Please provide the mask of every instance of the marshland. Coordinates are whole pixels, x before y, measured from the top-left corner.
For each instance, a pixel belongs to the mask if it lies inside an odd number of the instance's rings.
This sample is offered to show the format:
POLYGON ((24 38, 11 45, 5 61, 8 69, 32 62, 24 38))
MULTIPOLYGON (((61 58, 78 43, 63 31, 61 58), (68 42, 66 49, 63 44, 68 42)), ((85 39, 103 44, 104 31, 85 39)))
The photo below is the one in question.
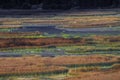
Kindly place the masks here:
POLYGON ((79 11, 71 12, 69 11, 58 13, 57 12, 53 14, 52 13, 48 14, 48 13, 43 14, 42 12, 38 13, 40 15, 12 15, 12 17, 9 16, 11 15, 4 15, 7 17, 0 16, 0 80, 71 80, 73 79, 78 80, 82 79, 83 80, 102 80, 100 79, 105 80, 111 78, 111 80, 119 80, 120 78, 119 73, 120 75, 120 22, 120 11, 118 10, 111 11, 111 10, 106 11, 102 10, 104 11, 79 11), (112 78, 111 75, 115 75, 112 78))

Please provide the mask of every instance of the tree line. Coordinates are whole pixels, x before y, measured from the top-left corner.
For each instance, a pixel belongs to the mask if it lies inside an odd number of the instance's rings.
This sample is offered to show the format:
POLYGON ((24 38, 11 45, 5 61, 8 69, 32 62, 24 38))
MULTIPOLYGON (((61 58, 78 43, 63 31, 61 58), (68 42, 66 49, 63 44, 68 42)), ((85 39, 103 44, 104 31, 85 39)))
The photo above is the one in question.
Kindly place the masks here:
MULTIPOLYGON (((34 6, 32 5, 42 5, 41 7, 44 9, 67 9, 76 8, 80 9, 84 8, 82 9, 87 8, 85 9, 92 8, 113 8, 120 7, 120 0, 0 0, 0 8, 5 9, 9 9, 13 8, 20 9, 30 9, 34 6)), ((41 6, 37 6, 36 8, 39 7, 41 6)))

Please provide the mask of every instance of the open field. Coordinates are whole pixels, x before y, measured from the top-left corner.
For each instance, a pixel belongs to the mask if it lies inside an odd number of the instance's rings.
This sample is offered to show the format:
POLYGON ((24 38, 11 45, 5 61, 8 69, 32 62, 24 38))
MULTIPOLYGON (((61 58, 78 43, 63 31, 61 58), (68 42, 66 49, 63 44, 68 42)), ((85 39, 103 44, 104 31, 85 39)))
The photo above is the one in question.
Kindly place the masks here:
MULTIPOLYGON (((35 11, 31 12, 27 11, 22 13, 20 11, 16 11, 14 12, 19 12, 12 15, 8 15, 7 11, 3 11, 3 13, 0 9, 0 66, 0 80, 119 80, 120 78, 119 73, 120 75, 120 11, 118 10, 109 11, 104 11, 100 10, 96 11, 70 12, 72 11, 62 12, 55 12, 53 11, 48 14, 43 12, 35 11), (37 12, 35 13, 33 15, 33 12, 37 12)), ((13 14, 13 13, 11 10, 9 14, 13 14)))
POLYGON ((119 63, 119 59, 120 57, 118 56, 109 56, 105 55, 107 56, 101 55, 90 55, 88 56, 63 56, 51 58, 49 57, 31 56, 12 58, 7 58, 1 57, 0 60, 1 65, 0 66, 1 67, 0 71, 0 75, 2 75, 6 74, 11 75, 11 73, 16 74, 30 73, 34 72, 32 73, 37 72, 39 73, 44 72, 42 73, 49 71, 47 72, 59 70, 62 71, 63 68, 63 72, 65 68, 65 70, 68 69, 64 67, 67 66, 75 65, 90 64, 105 63, 109 63, 114 62, 119 63), (12 62, 11 64, 7 64, 11 62, 12 62))
POLYGON ((27 25, 53 25, 64 28, 80 28, 97 27, 111 27, 120 26, 119 21, 120 21, 120 17, 119 15, 120 11, 119 10, 111 11, 107 10, 109 11, 88 11, 90 12, 86 11, 80 12, 81 11, 75 12, 77 11, 73 12, 68 12, 70 11, 66 12, 56 13, 52 12, 49 14, 44 14, 41 12, 40 16, 36 15, 30 15, 30 17, 20 17, 19 18, 20 14, 17 19, 16 17, 11 18, 13 17, 8 18, 4 17, 5 18, 1 17, 0 20, 0 28, 16 28, 21 27, 27 25))
MULTIPOLYGON (((83 70, 85 66, 90 67, 87 69, 94 70, 96 70, 95 66, 106 67, 104 66, 108 67, 111 66, 115 64, 119 64, 120 60, 120 56, 100 55, 91 55, 87 56, 88 55, 84 56, 65 56, 53 57, 48 57, 32 56, 28 56, 12 58, 8 57, 8 58, 1 57, 0 60, 1 65, 0 66, 0 76, 2 76, 7 77, 12 76, 16 78, 19 77, 23 75, 28 75, 34 76, 33 79, 34 78, 42 76, 45 76, 49 78, 58 80, 60 79, 55 78, 55 74, 57 78, 57 74, 66 75, 71 78, 67 78, 64 80, 68 80, 72 79, 73 76, 77 76, 75 79, 79 79, 79 77, 76 75, 79 75, 79 67, 83 68, 83 70), (75 69, 78 72, 74 72, 75 69), (13 62, 10 64, 8 63, 13 62), (37 75, 38 76, 36 76, 33 75, 37 75), (15 77, 16 75, 17 77, 15 77), (90 65, 87 65, 88 64, 90 65)), ((83 72, 83 76, 88 75, 88 73, 90 73, 89 70, 87 70, 88 72, 83 72)), ((96 72, 94 71, 93 74, 102 73, 100 72, 96 72)), ((107 72, 110 74, 111 74, 111 72, 107 72)), ((114 72, 114 69, 113 70, 114 72)), ((80 73, 81 75, 81 72, 80 73)), ((92 77, 92 74, 91 75, 92 77)))
POLYGON ((65 16, 61 17, 63 16, 59 16, 57 17, 53 17, 48 19, 46 18, 47 19, 43 18, 26 18, 28 19, 24 18, 20 18, 16 19, 12 18, 8 18, 7 20, 5 19, 1 19, 0 21, 1 25, 0 28, 4 27, 5 28, 11 28, 11 27, 13 28, 22 27, 22 25, 32 25, 30 24, 35 25, 54 25, 59 26, 63 28, 83 28, 87 27, 85 28, 92 27, 111 27, 118 26, 120 25, 119 23, 120 19, 117 15, 116 17, 112 16, 84 16, 80 17, 82 16, 71 17, 65 16), (16 21, 17 19, 17 23, 16 21), (14 26, 11 26, 12 25, 14 26))
POLYGON ((116 65, 112 65, 111 68, 104 70, 106 69, 101 70, 103 69, 99 67, 86 67, 82 68, 74 69, 69 72, 69 74, 73 75, 73 77, 70 77, 63 80, 74 80, 72 79, 77 80, 81 80, 79 79, 86 80, 102 80, 100 79, 105 80, 107 79, 112 80, 119 80, 120 78, 120 76, 117 74, 120 74, 120 64, 114 64, 116 65))

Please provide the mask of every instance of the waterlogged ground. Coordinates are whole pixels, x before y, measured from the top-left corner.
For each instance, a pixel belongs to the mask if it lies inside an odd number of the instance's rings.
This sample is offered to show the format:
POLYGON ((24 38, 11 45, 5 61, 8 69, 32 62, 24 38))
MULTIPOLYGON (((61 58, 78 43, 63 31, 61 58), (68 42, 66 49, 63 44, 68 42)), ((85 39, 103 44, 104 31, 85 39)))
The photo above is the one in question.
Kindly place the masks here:
POLYGON ((14 15, 0 15, 0 51, 0 80, 71 80, 73 79, 78 80, 82 79, 84 80, 88 80, 90 77, 90 80, 96 80, 94 79, 100 80, 103 76, 102 80, 105 80, 113 75, 115 76, 115 78, 111 78, 111 80, 119 80, 120 64, 120 22, 120 10, 106 11, 102 10, 104 11, 89 11, 77 12, 73 12, 67 11, 69 12, 56 13, 58 12, 52 13, 50 12, 49 14, 41 12, 36 15, 22 15, 18 14, 14 15), (98 75, 102 77, 95 76, 98 75), (113 72, 114 70, 114 73, 110 73, 113 72))
POLYGON ((55 35, 56 33, 56 38, 58 36, 62 36, 62 34, 74 35, 78 36, 82 35, 80 36, 85 35, 119 35, 120 27, 119 26, 117 27, 109 27, 95 28, 84 28, 78 29, 80 28, 75 29, 71 28, 57 28, 57 26, 28 26, 20 28, 14 30, 13 28, 12 32, 33 32, 38 31, 43 33, 54 34, 55 35))

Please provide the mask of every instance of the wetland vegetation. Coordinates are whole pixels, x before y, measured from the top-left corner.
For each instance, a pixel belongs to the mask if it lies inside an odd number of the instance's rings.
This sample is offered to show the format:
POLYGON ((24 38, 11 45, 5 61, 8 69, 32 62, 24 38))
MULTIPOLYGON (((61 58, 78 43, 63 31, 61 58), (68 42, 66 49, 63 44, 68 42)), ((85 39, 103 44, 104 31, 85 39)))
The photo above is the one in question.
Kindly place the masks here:
POLYGON ((111 79, 114 80, 119 80, 120 78, 119 74, 120 72, 119 65, 120 67, 120 23, 119 25, 120 20, 119 11, 111 12, 104 11, 104 12, 95 11, 93 12, 75 12, 67 13, 69 12, 61 13, 62 14, 55 13, 56 15, 52 15, 45 14, 42 16, 31 16, 27 17, 23 16, 21 17, 20 15, 16 17, 1 17, 0 20, 0 80, 56 80, 80 80, 78 79, 87 80, 90 78, 92 80, 98 79, 97 80, 103 79, 101 80, 107 80, 108 76, 114 75, 116 77, 111 79), (95 76, 98 75, 102 77, 95 76))

